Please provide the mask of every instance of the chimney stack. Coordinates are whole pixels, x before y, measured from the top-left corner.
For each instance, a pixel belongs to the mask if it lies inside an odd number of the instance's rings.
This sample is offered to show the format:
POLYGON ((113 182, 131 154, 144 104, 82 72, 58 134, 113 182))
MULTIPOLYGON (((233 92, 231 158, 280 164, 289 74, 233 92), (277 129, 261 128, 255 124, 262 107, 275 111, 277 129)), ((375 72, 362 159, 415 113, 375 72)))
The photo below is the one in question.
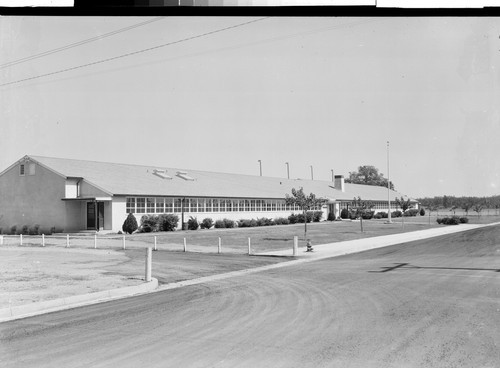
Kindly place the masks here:
POLYGON ((341 191, 341 192, 345 192, 344 177, 343 175, 335 175, 334 178, 335 178, 334 183, 334 188, 341 191))

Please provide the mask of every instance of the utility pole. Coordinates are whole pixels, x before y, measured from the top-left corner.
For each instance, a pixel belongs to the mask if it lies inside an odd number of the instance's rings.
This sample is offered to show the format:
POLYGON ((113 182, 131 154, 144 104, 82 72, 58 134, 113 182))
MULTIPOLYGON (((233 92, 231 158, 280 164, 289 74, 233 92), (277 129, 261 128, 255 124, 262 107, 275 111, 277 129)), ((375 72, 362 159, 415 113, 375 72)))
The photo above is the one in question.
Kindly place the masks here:
POLYGON ((260 169, 260 176, 262 176, 262 164, 261 160, 258 160, 260 169))
POLYGON ((311 172, 311 180, 314 180, 313 175, 313 166, 312 165, 310 166, 311 172))
POLYGON ((290 179, 289 172, 289 162, 284 163, 286 164, 287 168, 287 178, 290 179))
POLYGON ((332 182, 334 182, 334 171, 335 170, 331 169, 332 178, 332 182))
POLYGON ((389 141, 387 141, 387 160, 388 182, 387 186, 388 190, 388 223, 392 223, 391 214, 391 210, 390 191, 390 170, 389 151, 389 141))

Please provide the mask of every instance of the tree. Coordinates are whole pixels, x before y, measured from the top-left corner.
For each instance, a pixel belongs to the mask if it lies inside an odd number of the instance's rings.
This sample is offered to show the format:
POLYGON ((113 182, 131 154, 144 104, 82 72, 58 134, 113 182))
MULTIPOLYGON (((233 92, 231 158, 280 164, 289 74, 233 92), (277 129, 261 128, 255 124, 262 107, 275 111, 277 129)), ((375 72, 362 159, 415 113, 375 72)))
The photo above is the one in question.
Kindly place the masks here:
POLYGON ((465 212, 467 217, 469 211, 472 206, 470 202, 466 202, 462 204, 462 208, 465 212))
POLYGON ((478 217, 480 217, 480 214, 483 209, 483 206, 479 204, 475 204, 473 207, 473 209, 476 213, 477 211, 478 217))
POLYGON ((138 225, 137 221, 135 217, 132 213, 129 213, 122 226, 122 230, 126 233, 131 234, 138 229, 138 225))
POLYGON ((311 210, 318 206, 321 206, 329 201, 325 198, 316 198, 315 194, 311 193, 307 196, 305 195, 302 187, 298 190, 292 187, 292 196, 286 193, 285 201, 286 205, 295 205, 299 207, 303 212, 305 221, 304 222, 304 239, 307 240, 307 211, 311 210))
MULTIPOLYGON (((387 187, 388 179, 383 177, 383 174, 379 172, 377 168, 369 165, 359 166, 357 172, 350 172, 349 177, 344 180, 348 183, 370 185, 387 187)), ((394 190, 394 186, 392 182, 390 184, 390 189, 394 190)))
POLYGON ((402 225, 404 228, 404 223, 405 211, 412 207, 411 202, 411 201, 409 198, 405 200, 403 196, 401 198, 397 198, 396 196, 396 201, 397 205, 401 208, 403 213, 402 216, 402 225))
POLYGON ((368 211, 372 208, 373 208, 373 204, 372 203, 368 201, 363 201, 359 196, 356 200, 355 196, 352 203, 352 208, 355 212, 355 217, 360 217, 361 231, 361 232, 365 231, 363 229, 363 217, 366 213, 368 211))

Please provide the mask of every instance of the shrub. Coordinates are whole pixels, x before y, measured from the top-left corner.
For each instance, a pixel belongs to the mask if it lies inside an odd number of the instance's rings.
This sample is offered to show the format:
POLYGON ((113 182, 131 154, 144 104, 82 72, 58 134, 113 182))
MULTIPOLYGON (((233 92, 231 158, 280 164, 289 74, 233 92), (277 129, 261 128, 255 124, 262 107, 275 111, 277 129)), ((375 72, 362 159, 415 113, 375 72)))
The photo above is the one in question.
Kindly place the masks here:
MULTIPOLYGON (((306 213, 307 219, 307 223, 309 223, 313 221, 313 212, 308 212, 306 213)), ((305 218, 303 213, 301 213, 297 215, 297 222, 300 223, 304 223, 304 218, 305 218)))
POLYGON ((177 228, 179 220, 179 216, 172 214, 164 214, 157 216, 158 218, 158 231, 175 231, 177 228))
POLYGON ((246 219, 242 219, 238 221, 238 227, 256 227, 257 225, 257 221, 253 219, 250 220, 246 219))
POLYGON ((373 218, 374 217, 375 211, 367 211, 362 214, 362 218, 368 220, 373 218))
POLYGON ((349 211, 345 208, 341 210, 341 212, 340 216, 342 219, 346 219, 350 218, 349 213, 349 211))
POLYGON ((160 230, 159 229, 159 225, 158 227, 159 221, 159 216, 155 215, 143 215, 141 218, 141 222, 140 231, 143 232, 147 233, 160 230))
POLYGON ((12 235, 16 235, 17 231, 17 225, 12 225, 14 226, 11 226, 10 230, 10 234, 12 235))
POLYGON ((289 219, 287 218, 281 217, 279 217, 274 219, 274 223, 277 225, 286 225, 290 223, 289 219))
POLYGON ((122 226, 122 230, 126 233, 131 234, 138 229, 138 226, 137 221, 135 217, 132 213, 129 213, 122 226))
POLYGON ((289 223, 292 224, 296 224, 298 221, 298 217, 297 215, 292 213, 292 214, 288 216, 289 223))
POLYGON ((28 225, 23 225, 21 232, 21 234, 26 235, 30 234, 29 233, 29 229, 28 225))
POLYGON ((214 227, 217 228, 225 228, 225 222, 222 220, 218 220, 216 221, 215 222, 214 227))
POLYGON ((323 212, 321 211, 314 211, 312 214, 313 218, 313 222, 320 222, 322 218, 323 214, 323 212))
POLYGON ((55 226, 53 226, 52 228, 51 226, 49 233, 52 234, 56 233, 56 229, 57 230, 55 226))
POLYGON ((257 226, 270 226, 275 225, 275 224, 272 219, 262 217, 264 218, 257 218, 256 220, 257 226))
POLYGON ((421 208, 419 214, 420 212, 420 216, 424 216, 426 212, 425 212, 424 208, 421 208))
POLYGON ((35 225, 29 228, 28 230, 28 234, 31 235, 39 235, 40 233, 40 225, 36 224, 35 225))
POLYGON ((374 218, 380 219, 384 218, 388 218, 388 213, 386 212, 381 211, 381 212, 376 213, 374 216, 374 218))
POLYGON ((234 228, 236 226, 235 221, 234 221, 230 219, 225 218, 222 220, 224 223, 224 227, 227 228, 234 228))
POLYGON ((457 225, 461 222, 459 217, 457 216, 451 216, 453 217, 449 217, 439 218, 436 220, 438 224, 451 225, 457 225))
POLYGON ((198 219, 191 216, 187 223, 187 226, 188 230, 197 230, 199 228, 199 224, 197 220, 198 219))
POLYGON ((331 212, 329 212, 327 217, 327 221, 334 221, 335 219, 335 215, 333 211, 331 212))
POLYGON ((459 219, 460 223, 468 223, 469 221, 470 220, 466 217, 460 217, 459 219))
POLYGON ((419 212, 419 210, 417 209, 410 209, 404 212, 404 214, 405 217, 412 217, 417 216, 417 215, 419 212))
POLYGON ((201 222, 200 227, 203 229, 210 229, 213 225, 213 220, 210 218, 206 218, 201 222))
POLYGON ((397 211, 393 211, 391 214, 391 217, 395 218, 402 217, 402 212, 399 210, 395 210, 397 211))

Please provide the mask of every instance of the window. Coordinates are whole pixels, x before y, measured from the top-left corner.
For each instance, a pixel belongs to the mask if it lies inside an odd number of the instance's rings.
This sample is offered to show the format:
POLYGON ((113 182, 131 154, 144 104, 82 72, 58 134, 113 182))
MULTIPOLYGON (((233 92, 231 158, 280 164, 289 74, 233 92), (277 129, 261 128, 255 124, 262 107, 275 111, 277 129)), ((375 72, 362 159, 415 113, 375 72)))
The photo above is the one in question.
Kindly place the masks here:
POLYGON ((136 206, 137 204, 136 211, 138 213, 145 213, 146 211, 146 199, 144 198, 137 198, 136 201, 136 206))
POLYGON ((256 200, 250 200, 250 211, 255 211, 256 209, 256 200))
POLYGON ((172 198, 165 198, 165 212, 168 213, 172 213, 173 211, 173 202, 172 198))
POLYGON ((272 201, 268 200, 266 202, 266 209, 267 211, 271 211, 272 205, 271 206, 271 202, 272 201))
POLYGON ((19 169, 19 174, 20 176, 24 176, 25 174, 25 166, 24 164, 20 164, 19 169))
POLYGON ((165 212, 164 199, 165 198, 156 198, 156 213, 163 213, 165 212))
MULTIPOLYGON (((190 207, 190 212, 198 212, 198 200, 195 198, 191 198, 193 199, 189 199, 190 207)), ((187 199, 186 200, 187 202, 187 199)))
POLYGON ((238 211, 238 207, 239 201, 237 200, 233 200, 232 203, 233 207, 233 211, 237 212, 238 211))
POLYGON ((126 197, 126 213, 135 213, 135 201, 136 199, 132 197, 128 197, 127 199, 126 197))
POLYGON ((155 211, 155 198, 148 198, 146 199, 147 207, 147 213, 154 213, 155 211))
POLYGON ((213 207, 212 211, 214 212, 218 212, 219 210, 219 203, 218 199, 213 199, 212 202, 213 207))
POLYGON ((182 199, 180 198, 174 198, 174 212, 178 212, 178 213, 182 211, 182 199))
POLYGON ((247 213, 250 209, 250 202, 249 200, 245 200, 244 202, 245 206, 245 210, 247 213))
POLYGON ((226 210, 227 212, 231 212, 232 210, 232 202, 231 200, 227 200, 225 201, 226 205, 226 210))
POLYGON ((206 212, 212 212, 212 199, 206 199, 206 212))
POLYGON ((272 207, 272 211, 276 211, 277 209, 277 205, 275 200, 273 200, 272 202, 271 200, 272 207))
POLYGON ((205 199, 203 198, 198 198, 198 212, 205 212, 205 199))

